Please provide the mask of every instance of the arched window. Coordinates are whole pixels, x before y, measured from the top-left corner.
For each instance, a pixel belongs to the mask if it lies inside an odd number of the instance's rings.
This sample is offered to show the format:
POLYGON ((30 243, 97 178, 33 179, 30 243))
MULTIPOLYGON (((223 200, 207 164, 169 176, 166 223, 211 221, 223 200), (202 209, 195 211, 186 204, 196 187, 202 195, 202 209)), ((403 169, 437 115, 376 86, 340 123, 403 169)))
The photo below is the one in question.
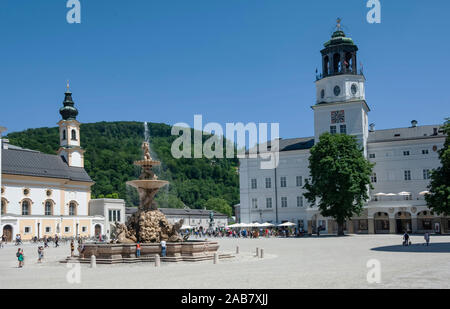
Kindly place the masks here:
POLYGON ((45 203, 45 215, 48 216, 49 216, 53 215, 53 204, 52 202, 47 200, 45 203))
POLYGON ((31 213, 30 206, 30 202, 28 200, 24 200, 23 202, 22 200, 22 215, 30 215, 31 213))
POLYGON ((62 140, 66 140, 66 130, 64 129, 62 133, 62 140))
POLYGON ((75 129, 72 129, 71 134, 71 139, 73 140, 77 140, 76 131, 75 129))
POLYGON ((1 201, 1 214, 3 215, 7 213, 7 204, 6 199, 2 198, 1 201))
POLYGON ((77 206, 75 202, 70 202, 69 205, 69 214, 70 216, 74 216, 77 215, 77 206))
POLYGON ((325 76, 329 75, 330 71, 329 73, 329 57, 327 56, 325 56, 323 62, 323 75, 325 76))
POLYGON ((333 73, 337 73, 341 71, 341 62, 340 64, 341 58, 339 53, 335 53, 333 56, 333 73))

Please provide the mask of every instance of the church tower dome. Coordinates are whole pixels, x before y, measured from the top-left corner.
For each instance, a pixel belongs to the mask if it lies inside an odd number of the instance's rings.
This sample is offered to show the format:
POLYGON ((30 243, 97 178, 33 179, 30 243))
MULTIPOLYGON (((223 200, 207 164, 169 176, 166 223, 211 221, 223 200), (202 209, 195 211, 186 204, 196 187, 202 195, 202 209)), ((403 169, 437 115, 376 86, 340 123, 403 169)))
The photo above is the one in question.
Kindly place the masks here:
POLYGON ((69 166, 80 167, 84 167, 84 151, 81 147, 80 140, 80 123, 76 119, 78 111, 74 104, 71 91, 69 89, 69 83, 67 83, 67 89, 65 93, 65 98, 63 102, 64 107, 60 108, 59 112, 62 117, 62 121, 58 122, 60 134, 60 148, 58 153, 69 166))
POLYGON ((74 103, 72 98, 72 94, 69 89, 69 84, 67 84, 67 89, 65 93, 65 98, 63 102, 63 106, 59 111, 64 121, 65 120, 75 120, 77 115, 78 115, 78 110, 74 107, 74 103))

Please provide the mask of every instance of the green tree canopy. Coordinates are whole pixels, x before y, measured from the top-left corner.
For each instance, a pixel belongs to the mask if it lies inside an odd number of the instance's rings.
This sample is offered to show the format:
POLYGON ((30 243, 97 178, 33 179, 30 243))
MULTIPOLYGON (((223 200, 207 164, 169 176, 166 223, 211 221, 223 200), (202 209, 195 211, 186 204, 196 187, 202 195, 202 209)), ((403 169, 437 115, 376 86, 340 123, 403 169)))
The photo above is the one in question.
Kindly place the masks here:
POLYGON ((370 176, 372 172, 373 164, 364 158, 363 151, 354 136, 342 134, 334 134, 326 133, 320 136, 320 141, 311 149, 309 161, 309 166, 311 177, 311 181, 306 180, 304 187, 307 191, 304 195, 309 202, 314 205, 318 199, 318 206, 321 214, 325 217, 332 217, 338 222, 338 235, 343 235, 343 229, 345 220, 361 213, 365 201, 369 199, 368 192, 368 187, 371 187, 370 176))
POLYGON ((229 217, 233 216, 232 215, 232 208, 227 202, 227 201, 221 198, 210 198, 205 204, 206 209, 216 211, 226 215, 229 217))
POLYGON ((442 129, 447 136, 443 148, 439 152, 439 157, 442 165, 432 172, 430 184, 428 188, 430 192, 425 197, 428 207, 439 215, 443 214, 446 216, 450 215, 450 147, 449 149, 450 141, 450 118, 447 118, 442 129))
MULTIPOLYGON (((178 136, 171 135, 171 126, 160 123, 148 123, 150 137, 151 157, 161 161, 161 166, 153 168, 159 179, 169 180, 170 184, 167 188, 169 197, 165 198, 159 193, 156 201, 162 203, 163 207, 181 207, 180 201, 192 208, 203 208, 206 201, 214 196, 226 200, 229 205, 239 204, 239 177, 236 171, 238 164, 238 159, 209 159, 205 157, 194 159, 185 158, 175 159, 171 153, 171 144, 178 136)), ((81 146, 85 149, 85 169, 96 184, 92 187, 92 197, 103 197, 110 196, 125 199, 127 206, 138 206, 140 197, 135 189, 125 185, 127 181, 138 178, 140 173, 139 167, 134 166, 133 162, 142 157, 141 145, 144 138, 144 124, 140 122, 100 122, 96 123, 81 124, 80 135, 81 146)), ((48 128, 29 129, 25 131, 9 133, 7 137, 12 144, 22 147, 32 149, 51 154, 55 154, 59 148, 59 138, 58 127, 48 128)), ((203 139, 208 139, 212 135, 204 134, 203 139)))

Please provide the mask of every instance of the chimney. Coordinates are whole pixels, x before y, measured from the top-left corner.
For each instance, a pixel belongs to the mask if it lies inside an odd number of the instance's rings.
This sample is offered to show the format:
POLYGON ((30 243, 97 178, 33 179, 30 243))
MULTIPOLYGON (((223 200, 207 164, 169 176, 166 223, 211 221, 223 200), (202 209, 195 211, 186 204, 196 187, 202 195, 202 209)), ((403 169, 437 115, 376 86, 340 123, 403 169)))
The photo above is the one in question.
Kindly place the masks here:
POLYGON ((374 132, 375 126, 375 125, 376 124, 372 123, 368 126, 370 127, 369 132, 374 132))
POLYGON ((418 121, 416 120, 412 120, 411 122, 412 128, 413 128, 417 127, 418 121))

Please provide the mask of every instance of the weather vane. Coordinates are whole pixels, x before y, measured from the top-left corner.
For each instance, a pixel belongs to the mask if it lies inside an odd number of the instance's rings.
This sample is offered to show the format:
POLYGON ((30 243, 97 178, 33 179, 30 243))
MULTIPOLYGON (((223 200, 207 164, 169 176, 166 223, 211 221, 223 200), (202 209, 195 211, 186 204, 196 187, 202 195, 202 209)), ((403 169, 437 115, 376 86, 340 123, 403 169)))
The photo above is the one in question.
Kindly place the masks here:
POLYGON ((342 19, 338 17, 337 20, 337 29, 340 30, 341 30, 341 23, 342 19))
POLYGON ((69 80, 67 80, 67 87, 66 85, 67 89, 67 92, 69 92, 69 80))

